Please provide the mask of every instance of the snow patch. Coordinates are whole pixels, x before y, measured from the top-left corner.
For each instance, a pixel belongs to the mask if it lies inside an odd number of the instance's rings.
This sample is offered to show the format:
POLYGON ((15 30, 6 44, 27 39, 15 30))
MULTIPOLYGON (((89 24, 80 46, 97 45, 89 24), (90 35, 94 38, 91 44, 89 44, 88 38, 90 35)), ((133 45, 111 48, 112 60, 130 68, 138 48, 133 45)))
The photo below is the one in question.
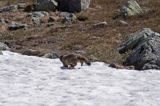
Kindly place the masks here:
POLYGON ((155 70, 141 71, 119 69, 119 70, 108 67, 108 65, 101 62, 94 62, 91 66, 87 66, 80 67, 80 65, 75 68, 71 70, 67 69, 63 70, 60 68, 62 65, 58 58, 54 60, 36 57, 30 56, 26 56, 6 51, 0 56, 0 106, 160 106, 160 72, 155 70))

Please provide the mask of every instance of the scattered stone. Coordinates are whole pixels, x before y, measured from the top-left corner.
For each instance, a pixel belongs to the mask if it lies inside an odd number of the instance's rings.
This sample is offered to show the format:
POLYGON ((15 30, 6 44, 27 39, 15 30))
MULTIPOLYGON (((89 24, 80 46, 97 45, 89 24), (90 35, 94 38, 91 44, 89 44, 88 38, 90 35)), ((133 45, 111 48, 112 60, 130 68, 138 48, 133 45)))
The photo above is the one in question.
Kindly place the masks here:
POLYGON ((9 28, 7 29, 12 30, 25 29, 27 28, 27 24, 15 23, 13 23, 7 27, 9 28))
POLYGON ((138 70, 155 69, 160 69, 160 34, 152 31, 152 30, 148 28, 144 28, 144 29, 138 31, 130 35, 131 37, 118 48, 119 53, 122 53, 120 54, 127 52, 128 50, 132 50, 132 52, 129 56, 124 63, 126 65, 132 65, 136 67, 134 68, 138 70))
POLYGON ((52 53, 48 53, 41 57, 53 59, 59 58, 58 54, 54 52, 50 52, 52 53))
POLYGON ((87 10, 85 9, 89 8, 90 2, 92 0, 57 0, 58 4, 58 8, 60 11, 73 13, 82 11, 83 10, 87 10))
POLYGON ((63 17, 63 21, 66 22, 70 23, 71 22, 75 21, 77 18, 75 14, 66 12, 62 12, 61 11, 60 16, 63 17))
POLYGON ((38 50, 29 49, 25 50, 23 50, 20 52, 24 55, 33 56, 41 56, 43 54, 38 50))
POLYGON ((0 42, 0 51, 6 50, 10 50, 10 48, 8 47, 9 46, 4 43, 0 42))
POLYGON ((55 11, 58 4, 57 3, 55 0, 37 0, 37 3, 35 5, 35 10, 38 11, 55 11))
POLYGON ((110 67, 118 69, 123 69, 134 70, 135 69, 134 66, 124 66, 119 64, 111 63, 111 65, 110 63, 108 67, 110 67))
POLYGON ((86 52, 83 50, 76 50, 75 53, 83 55, 86 55, 86 52))
POLYGON ((18 6, 16 5, 9 5, 11 6, 7 6, 0 8, 0 13, 7 12, 14 12, 18 10, 18 6))
POLYGON ((129 25, 126 21, 120 20, 118 21, 118 25, 122 26, 120 25, 124 26, 128 26, 129 25))
POLYGON ((93 25, 93 28, 104 28, 108 26, 108 23, 106 22, 100 22, 98 23, 93 25))
POLYGON ((26 3, 18 3, 18 9, 25 9, 26 7, 26 3))
POLYGON ((86 16, 81 15, 76 18, 80 21, 84 21, 88 20, 88 17, 86 16))
POLYGON ((3 55, 2 51, 0 51, 0 55, 3 55))
POLYGON ((49 13, 44 11, 40 11, 36 12, 33 12, 28 14, 28 15, 26 16, 31 17, 32 20, 34 24, 40 24, 41 20, 42 17, 49 16, 49 13))
POLYGON ((0 19, 0 24, 7 24, 7 21, 4 19, 0 19))

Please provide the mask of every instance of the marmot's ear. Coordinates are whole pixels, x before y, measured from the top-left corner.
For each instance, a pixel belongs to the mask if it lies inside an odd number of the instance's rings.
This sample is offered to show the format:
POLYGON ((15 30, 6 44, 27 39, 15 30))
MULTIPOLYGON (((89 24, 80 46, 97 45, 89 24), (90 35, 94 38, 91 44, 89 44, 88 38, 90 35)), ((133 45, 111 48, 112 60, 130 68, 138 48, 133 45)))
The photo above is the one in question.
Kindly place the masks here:
POLYGON ((59 59, 62 60, 63 56, 62 54, 60 57, 59 55, 59 59))

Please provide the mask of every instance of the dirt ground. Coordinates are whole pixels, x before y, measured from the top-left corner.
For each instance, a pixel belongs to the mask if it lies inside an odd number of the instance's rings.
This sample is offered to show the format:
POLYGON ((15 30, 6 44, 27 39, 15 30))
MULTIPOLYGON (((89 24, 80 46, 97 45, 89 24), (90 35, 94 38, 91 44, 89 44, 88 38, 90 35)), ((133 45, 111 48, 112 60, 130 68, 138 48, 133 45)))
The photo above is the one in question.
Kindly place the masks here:
POLYGON ((117 47, 126 40, 129 36, 129 34, 146 27, 151 29, 157 32, 160 32, 160 5, 159 7, 160 1, 158 0, 139 0, 140 5, 146 10, 150 11, 142 17, 134 17, 124 20, 130 24, 127 26, 125 26, 117 23, 121 19, 113 20, 112 18, 119 6, 120 6, 126 2, 126 0, 93 0, 89 10, 76 14, 79 16, 84 16, 88 17, 88 21, 77 21, 70 24, 58 22, 54 22, 49 26, 45 24, 38 26, 31 27, 26 30, 23 29, 14 31, 8 31, 0 32, 0 42, 8 42, 9 45, 12 51, 18 52, 22 52, 24 50, 29 49, 38 50, 43 53, 47 53, 52 51, 56 52, 60 54, 64 54, 70 52, 85 52, 85 55, 94 61, 103 61, 107 63, 115 62, 119 63, 123 62, 127 55, 120 55, 117 50, 117 47), (99 28, 93 28, 93 24, 105 21, 108 23, 107 27, 99 28))

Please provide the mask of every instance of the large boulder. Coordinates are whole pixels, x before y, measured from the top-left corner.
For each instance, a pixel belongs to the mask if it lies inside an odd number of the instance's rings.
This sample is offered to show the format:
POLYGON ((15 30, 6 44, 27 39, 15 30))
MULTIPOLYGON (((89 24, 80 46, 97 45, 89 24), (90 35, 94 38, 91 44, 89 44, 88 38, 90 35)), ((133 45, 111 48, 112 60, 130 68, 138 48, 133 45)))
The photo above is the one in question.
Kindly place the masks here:
POLYGON ((121 17, 123 17, 125 20, 127 17, 134 16, 141 16, 144 12, 136 0, 128 0, 127 3, 122 6, 121 7, 119 10, 118 14, 113 18, 115 19, 121 17))
POLYGON ((73 13, 82 11, 83 10, 87 10, 85 9, 89 8, 90 2, 92 0, 57 0, 58 4, 58 8, 60 11, 69 12, 73 13))
POLYGON ((128 50, 132 50, 132 52, 126 60, 125 63, 125 65, 133 65, 136 67, 134 68, 139 70, 154 69, 160 69, 160 34, 152 31, 152 30, 148 28, 144 28, 144 29, 138 31, 130 35, 131 37, 118 48, 119 52, 120 53, 124 53, 128 51, 128 50))
POLYGON ((55 11, 56 8, 58 4, 57 3, 55 0, 37 0, 37 4, 36 2, 34 9, 35 8, 36 11, 55 11))

